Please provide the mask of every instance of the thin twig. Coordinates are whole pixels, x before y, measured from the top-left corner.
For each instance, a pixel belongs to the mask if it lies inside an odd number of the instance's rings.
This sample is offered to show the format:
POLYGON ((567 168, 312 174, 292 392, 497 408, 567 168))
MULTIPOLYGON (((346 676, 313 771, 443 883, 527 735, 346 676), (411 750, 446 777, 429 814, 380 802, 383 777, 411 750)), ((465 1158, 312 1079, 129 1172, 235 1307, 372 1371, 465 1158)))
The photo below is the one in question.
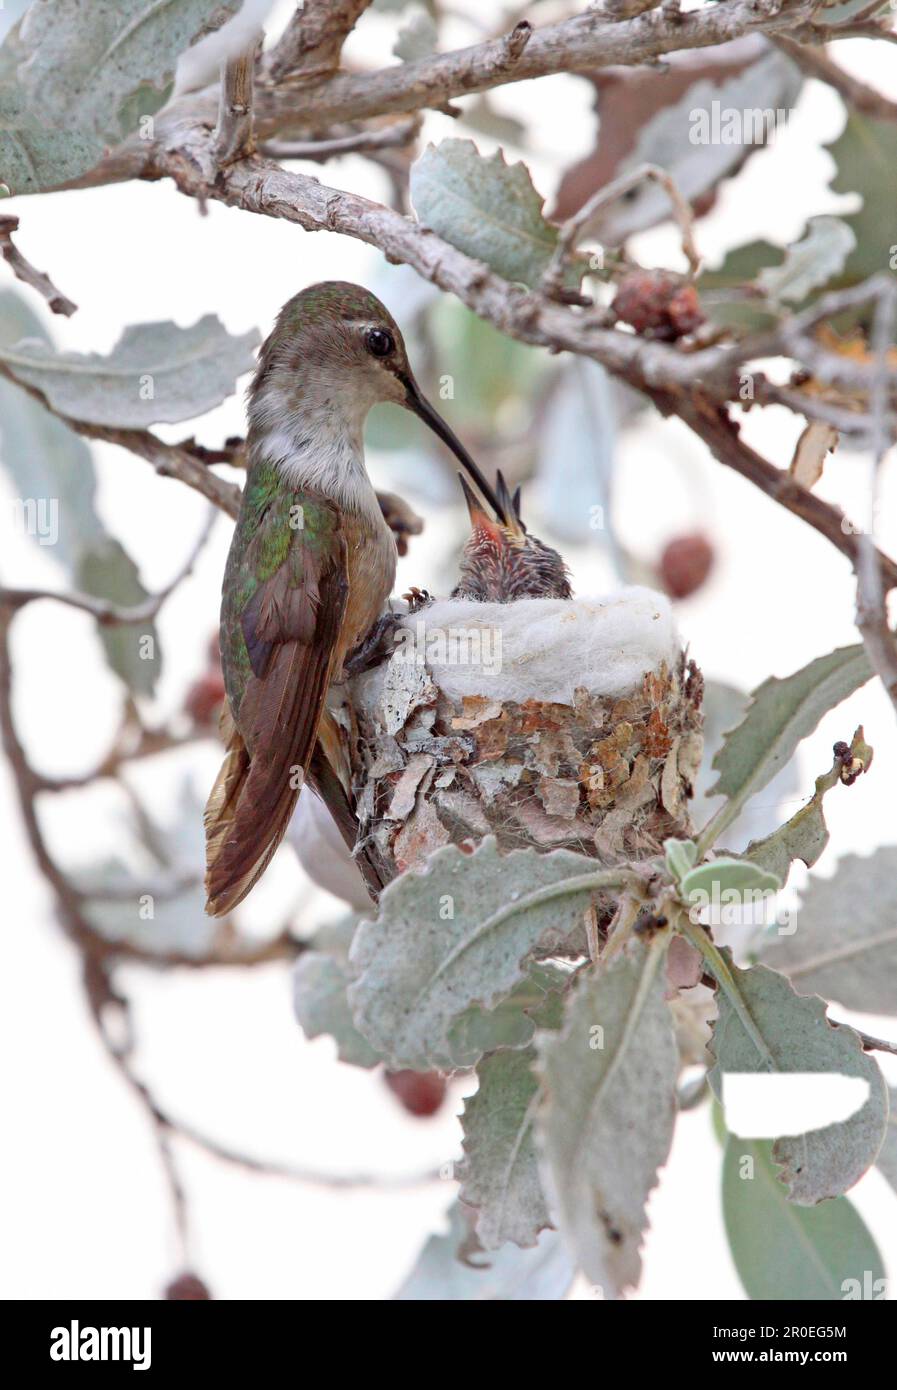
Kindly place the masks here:
POLYGON ((795 41, 784 34, 773 39, 777 46, 807 75, 823 82, 835 89, 850 106, 876 120, 897 121, 897 103, 843 69, 824 51, 795 41))
POLYGON ((875 1050, 897 1055, 897 1041, 884 1040, 868 1034, 858 1029, 853 1029, 857 1033, 861 1041, 864 1050, 875 1050))
POLYGON ((264 143, 260 151, 263 155, 279 161, 292 159, 323 162, 331 158, 351 153, 362 153, 393 148, 402 148, 413 142, 420 131, 422 120, 419 114, 402 120, 393 121, 383 126, 365 128, 339 136, 317 140, 272 140, 264 143))
POLYGON ((362 1187, 382 1191, 400 1190, 432 1184, 441 1181, 440 1170, 427 1170, 406 1174, 384 1174, 367 1171, 341 1174, 331 1173, 310 1167, 263 1159, 236 1150, 220 1141, 165 1113, 160 1113, 171 1132, 219 1160, 260 1175, 284 1179, 322 1188, 340 1190, 362 1187))
POLYGON ((170 582, 161 590, 140 603, 129 607, 123 607, 87 594, 75 592, 58 592, 33 588, 10 589, 0 587, 0 606, 15 611, 34 601, 49 599, 86 612, 95 618, 101 626, 115 626, 151 622, 171 595, 192 572, 218 517, 218 509, 209 507, 202 529, 186 560, 170 582))
POLYGON ((674 216, 681 231, 683 252, 687 259, 693 276, 697 274, 701 261, 694 239, 694 218, 690 207, 671 175, 656 165, 646 164, 621 175, 595 192, 560 228, 556 247, 542 280, 542 291, 554 297, 563 291, 564 271, 579 239, 588 232, 598 212, 644 182, 653 180, 663 188, 670 200, 674 216))
POLYGON ((35 289, 46 300, 51 312, 69 317, 77 311, 77 305, 58 290, 47 275, 35 269, 22 254, 12 241, 12 234, 18 229, 19 221, 18 216, 0 216, 0 253, 10 266, 14 274, 19 280, 35 289))

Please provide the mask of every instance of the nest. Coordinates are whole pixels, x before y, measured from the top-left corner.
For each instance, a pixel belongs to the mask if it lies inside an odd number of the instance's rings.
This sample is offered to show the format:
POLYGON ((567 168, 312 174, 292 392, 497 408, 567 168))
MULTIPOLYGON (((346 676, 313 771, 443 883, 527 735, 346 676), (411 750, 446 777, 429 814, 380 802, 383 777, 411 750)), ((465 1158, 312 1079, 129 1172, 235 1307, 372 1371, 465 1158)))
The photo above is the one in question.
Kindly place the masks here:
POLYGON ((493 834, 500 848, 575 849, 608 865, 655 856, 666 838, 691 833, 688 805, 702 756, 701 714, 702 676, 681 648, 666 598, 649 590, 631 589, 605 600, 573 601, 528 600, 506 606, 443 603, 403 621, 391 660, 354 681, 335 701, 353 771, 361 838, 388 879, 417 865, 442 844, 472 845, 493 834), (503 655, 500 664, 457 660, 448 637, 453 617, 463 624, 457 631, 480 634, 480 657, 486 632, 503 655))

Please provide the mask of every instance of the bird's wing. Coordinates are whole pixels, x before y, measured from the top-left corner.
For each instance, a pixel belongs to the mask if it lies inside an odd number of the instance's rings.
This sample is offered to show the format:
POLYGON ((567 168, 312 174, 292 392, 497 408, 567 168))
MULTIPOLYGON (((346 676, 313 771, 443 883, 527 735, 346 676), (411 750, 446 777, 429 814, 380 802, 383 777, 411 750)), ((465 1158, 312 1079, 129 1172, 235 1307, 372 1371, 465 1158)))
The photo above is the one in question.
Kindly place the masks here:
POLYGON ((251 581, 242 590, 243 597, 253 589, 238 613, 231 613, 225 658, 245 668, 226 757, 206 809, 208 911, 219 916, 243 899, 265 868, 283 836, 310 764, 337 648, 348 592, 347 546, 336 508, 320 499, 303 500, 304 526, 284 531, 282 506, 275 506, 262 516, 241 559, 241 574, 251 577, 268 574, 253 587, 251 581))

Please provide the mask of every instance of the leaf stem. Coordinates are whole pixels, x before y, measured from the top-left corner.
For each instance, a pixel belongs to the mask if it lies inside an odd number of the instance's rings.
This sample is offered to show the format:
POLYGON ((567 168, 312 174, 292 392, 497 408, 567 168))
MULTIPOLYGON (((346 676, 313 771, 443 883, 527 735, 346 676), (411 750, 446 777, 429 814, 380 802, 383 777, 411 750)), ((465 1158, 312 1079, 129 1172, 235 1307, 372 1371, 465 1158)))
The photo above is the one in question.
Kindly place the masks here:
POLYGON ((734 976, 726 961, 704 928, 692 922, 683 911, 678 922, 678 928, 683 936, 699 951, 719 985, 725 992, 745 1030, 770 1070, 778 1070, 777 1063, 760 1033, 740 992, 734 976))

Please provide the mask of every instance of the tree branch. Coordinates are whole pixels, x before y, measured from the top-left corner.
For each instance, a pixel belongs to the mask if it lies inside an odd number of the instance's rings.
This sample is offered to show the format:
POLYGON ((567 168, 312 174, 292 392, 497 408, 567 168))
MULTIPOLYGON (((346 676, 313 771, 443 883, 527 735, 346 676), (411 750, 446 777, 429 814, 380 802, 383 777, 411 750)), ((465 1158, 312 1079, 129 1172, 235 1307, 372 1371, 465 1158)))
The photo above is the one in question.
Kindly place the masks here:
POLYGON ((553 24, 534 29, 524 41, 520 24, 506 36, 484 43, 364 74, 340 74, 303 87, 271 90, 270 103, 260 110, 260 121, 340 120, 443 106, 453 98, 562 71, 583 73, 610 66, 636 66, 681 49, 705 47, 725 42, 757 29, 770 33, 785 32, 808 20, 816 9, 816 0, 730 0, 725 4, 670 17, 659 8, 619 21, 597 8, 553 24))
MULTIPOLYGON (((651 396, 664 414, 676 414, 704 441, 718 460, 738 473, 821 534, 857 568, 862 538, 857 533, 859 529, 845 518, 840 510, 804 488, 783 469, 777 468, 740 439, 737 425, 730 419, 724 407, 709 401, 697 391, 687 396, 665 394, 656 390, 651 396)), ((897 587, 897 562, 876 551, 884 581, 888 589, 897 587)))
MULTIPOLYGON (((714 46, 756 31, 771 35, 799 30, 814 14, 819 0, 729 0, 724 4, 672 15, 660 7, 619 21, 610 10, 595 9, 531 31, 520 23, 507 35, 462 49, 365 73, 339 73, 321 78, 315 65, 305 75, 315 80, 288 83, 276 80, 282 69, 270 61, 267 83, 257 82, 255 97, 255 132, 260 143, 301 127, 318 130, 325 125, 387 114, 444 108, 451 99, 511 83, 563 72, 588 73, 608 67, 649 65, 670 52, 714 46)), ((212 87, 178 99, 156 117, 156 145, 132 136, 92 170, 63 186, 85 187, 152 175, 159 150, 183 147, 185 133, 192 127, 214 125, 219 91, 212 87)))
POLYGON ((276 81, 286 78, 312 82, 328 76, 338 69, 344 41, 372 0, 304 0, 304 4, 296 10, 272 54, 269 66, 270 75, 276 81))
POLYGON ((874 119, 897 121, 897 103, 844 70, 826 53, 782 35, 775 38, 773 42, 807 75, 817 79, 834 88, 850 106, 874 119))
POLYGON ((19 226, 19 218, 14 216, 0 216, 0 253, 10 266, 15 276, 21 281, 31 286, 46 300, 51 311, 69 317, 77 311, 77 305, 61 293, 54 285, 47 275, 37 270, 30 264, 13 243, 12 236, 19 226))

